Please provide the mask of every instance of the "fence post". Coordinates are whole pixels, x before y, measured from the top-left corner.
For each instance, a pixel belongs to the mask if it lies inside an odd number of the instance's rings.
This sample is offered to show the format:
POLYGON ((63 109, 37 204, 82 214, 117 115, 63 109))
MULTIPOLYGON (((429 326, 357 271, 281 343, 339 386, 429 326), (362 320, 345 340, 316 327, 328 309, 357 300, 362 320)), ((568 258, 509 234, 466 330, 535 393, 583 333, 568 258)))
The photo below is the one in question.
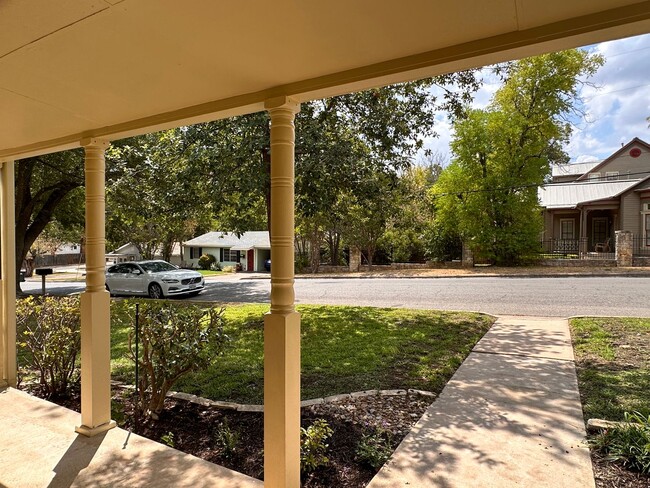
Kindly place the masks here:
POLYGON ((633 265, 633 236, 632 232, 620 230, 621 231, 615 231, 615 253, 617 266, 628 267, 633 265))
POLYGON ((462 267, 467 268, 472 268, 474 265, 474 255, 472 250, 466 242, 462 242, 462 267))

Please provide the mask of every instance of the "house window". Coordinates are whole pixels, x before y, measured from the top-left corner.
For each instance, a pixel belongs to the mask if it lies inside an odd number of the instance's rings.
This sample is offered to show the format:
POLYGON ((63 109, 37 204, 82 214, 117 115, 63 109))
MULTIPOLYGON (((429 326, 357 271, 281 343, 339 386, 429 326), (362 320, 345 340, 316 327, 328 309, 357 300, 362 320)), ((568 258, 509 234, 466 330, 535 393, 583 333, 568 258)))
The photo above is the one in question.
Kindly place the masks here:
POLYGON ((607 181, 614 181, 619 179, 619 173, 618 171, 615 171, 611 172, 606 172, 606 177, 607 181))
MULTIPOLYGON (((649 213, 645 213, 643 214, 644 226, 645 246, 650 248, 650 211, 649 213)), ((650 204, 647 204, 649 208, 650 210, 650 204)))
POLYGON ((224 262, 239 262, 240 258, 240 251, 231 250, 230 248, 226 248, 222 249, 222 257, 221 261, 224 262))
POLYGON ((198 259, 202 254, 202 249, 201 247, 195 248, 197 247, 190 247, 190 259, 198 259))
POLYGON ((575 239, 575 219, 560 219, 560 239, 575 239))
POLYGON ((601 175, 600 172, 594 172, 596 173, 591 173, 588 175, 588 179, 591 180, 596 180, 600 179, 601 175))

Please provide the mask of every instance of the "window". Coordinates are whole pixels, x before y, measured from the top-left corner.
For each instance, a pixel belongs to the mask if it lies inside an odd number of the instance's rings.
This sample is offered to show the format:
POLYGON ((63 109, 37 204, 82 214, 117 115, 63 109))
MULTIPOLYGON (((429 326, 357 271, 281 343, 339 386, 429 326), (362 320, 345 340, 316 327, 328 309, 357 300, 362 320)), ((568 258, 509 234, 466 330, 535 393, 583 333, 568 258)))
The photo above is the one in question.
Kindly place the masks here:
POLYGON ((560 239, 575 239, 575 219, 571 219, 560 219, 560 239))
POLYGON ((619 179, 619 172, 617 171, 614 171, 610 172, 606 172, 606 180, 609 181, 614 181, 619 179))
POLYGON ((239 262, 240 260, 240 251, 231 250, 230 248, 223 248, 222 251, 221 261, 224 262, 239 262))
POLYGON ((202 248, 200 247, 190 247, 190 259, 198 259, 202 254, 202 248))
POLYGON ((588 179, 591 180, 596 180, 600 179, 601 174, 598 172, 594 172, 596 173, 591 173, 588 175, 588 179))

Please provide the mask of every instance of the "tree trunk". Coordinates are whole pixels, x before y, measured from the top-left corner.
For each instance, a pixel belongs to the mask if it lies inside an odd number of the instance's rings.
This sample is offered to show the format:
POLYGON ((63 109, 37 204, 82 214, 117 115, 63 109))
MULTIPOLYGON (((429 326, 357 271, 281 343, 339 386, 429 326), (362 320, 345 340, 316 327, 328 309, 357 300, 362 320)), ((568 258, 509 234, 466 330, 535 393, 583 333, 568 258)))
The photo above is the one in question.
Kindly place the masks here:
POLYGON ((310 264, 312 273, 317 273, 319 269, 320 265, 320 252, 321 236, 317 229, 312 230, 310 237, 310 264))

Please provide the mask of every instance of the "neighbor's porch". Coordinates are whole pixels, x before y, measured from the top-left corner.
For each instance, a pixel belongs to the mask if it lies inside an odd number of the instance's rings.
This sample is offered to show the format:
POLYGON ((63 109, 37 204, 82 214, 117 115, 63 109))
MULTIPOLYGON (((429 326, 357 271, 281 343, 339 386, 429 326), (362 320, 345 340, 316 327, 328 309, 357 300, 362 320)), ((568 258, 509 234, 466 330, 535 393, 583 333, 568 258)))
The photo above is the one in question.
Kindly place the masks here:
POLYGON ((620 230, 619 205, 607 205, 603 206, 583 207, 576 209, 546 210, 544 218, 545 224, 544 236, 542 240, 542 248, 544 253, 560 253, 573 254, 581 258, 609 258, 615 251, 615 231, 620 230), (600 255, 609 255, 604 257, 600 255))

